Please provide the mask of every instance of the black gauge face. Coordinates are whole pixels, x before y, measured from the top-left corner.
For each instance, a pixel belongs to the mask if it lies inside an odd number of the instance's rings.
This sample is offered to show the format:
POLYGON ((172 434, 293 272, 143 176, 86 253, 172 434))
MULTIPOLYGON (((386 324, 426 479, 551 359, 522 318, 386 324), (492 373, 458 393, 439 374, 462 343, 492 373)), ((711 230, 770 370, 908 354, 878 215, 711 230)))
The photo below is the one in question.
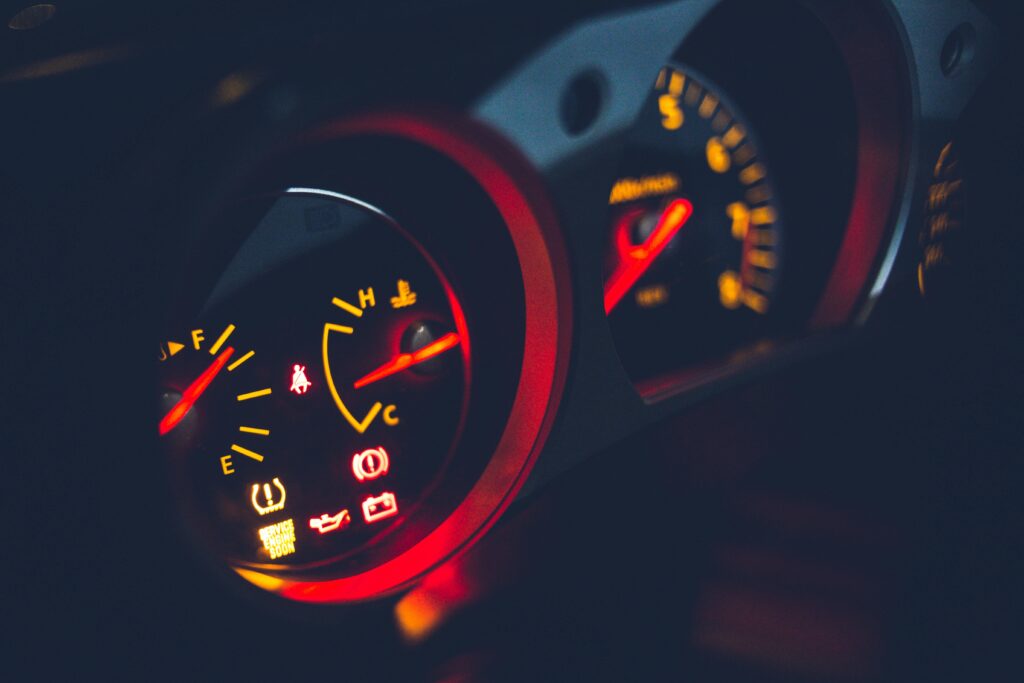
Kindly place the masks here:
POLYGON ((751 127, 716 88, 681 68, 667 67, 659 73, 652 93, 633 132, 610 197, 611 219, 606 267, 605 306, 622 362, 634 381, 648 380, 668 371, 733 350, 760 335, 771 315, 782 266, 782 217, 768 165, 761 156, 751 127))
POLYGON ((234 566, 306 571, 356 555, 370 554, 403 527, 417 533, 413 522, 423 501, 435 493, 450 464, 465 420, 469 387, 470 338, 460 306, 446 278, 425 253, 394 221, 372 208, 339 195, 315 190, 290 190, 274 198, 254 200, 239 213, 259 216, 246 242, 224 273, 194 324, 170 337, 161 348, 161 385, 164 410, 160 430, 190 518, 234 566), (297 230, 312 238, 317 248, 304 252, 293 247, 297 230))
POLYGON ((518 181, 530 182, 529 170, 513 160, 509 171, 465 143, 462 130, 473 131, 476 142, 504 158, 504 142, 469 122, 384 114, 326 123, 275 147, 274 155, 243 167, 227 193, 214 187, 200 215, 183 217, 188 259, 168 294, 168 322, 159 357, 159 434, 185 533, 203 555, 251 584, 288 600, 339 604, 384 596, 418 579, 472 541, 511 501, 536 457, 555 392, 561 306, 548 293, 560 291, 542 220, 549 210, 520 192, 518 181))

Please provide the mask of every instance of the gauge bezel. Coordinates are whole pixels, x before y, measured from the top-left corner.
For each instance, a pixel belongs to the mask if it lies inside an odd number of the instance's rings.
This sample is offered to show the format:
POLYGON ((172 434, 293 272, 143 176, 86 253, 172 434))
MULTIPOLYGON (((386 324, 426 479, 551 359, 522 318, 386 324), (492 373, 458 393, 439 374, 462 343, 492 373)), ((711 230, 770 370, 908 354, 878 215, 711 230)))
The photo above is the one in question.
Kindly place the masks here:
MULTIPOLYGON (((762 130, 764 112, 735 80, 706 64, 710 56, 700 39, 708 35, 708 25, 754 9, 762 16, 774 17, 756 30, 767 37, 783 18, 782 8, 798 11, 815 24, 816 41, 833 49, 835 66, 841 69, 843 96, 849 98, 854 113, 849 123, 852 146, 848 178, 833 187, 847 191, 843 210, 830 217, 830 233, 836 237, 821 272, 802 286, 808 295, 800 314, 788 321, 785 333, 758 340, 730 356, 693 364, 644 382, 637 390, 647 405, 659 403, 727 377, 740 375, 770 357, 780 361, 811 339, 823 339, 831 330, 865 323, 886 280, 903 233, 908 205, 906 189, 916 143, 909 128, 916 111, 915 87, 903 47, 905 37, 895 16, 881 3, 829 3, 818 0, 794 0, 773 10, 747 0, 723 3, 683 40, 669 61, 706 76, 729 96, 760 134, 760 151, 772 165, 786 214, 787 250, 786 280, 792 285, 799 280, 793 273, 799 229, 809 224, 797 215, 798 204, 791 201, 793 174, 771 160, 779 158, 777 132, 762 130)), ((794 86, 804 85, 794 73, 794 86)))
POLYGON ((480 124, 454 115, 435 113, 423 115, 400 112, 382 112, 345 119, 311 132, 301 140, 307 144, 360 136, 379 135, 412 141, 442 154, 460 166, 485 191, 504 220, 513 243, 522 276, 525 306, 524 355, 512 407, 494 454, 471 489, 453 511, 425 537, 398 556, 364 572, 347 577, 318 580, 293 580, 238 567, 234 571, 251 583, 290 600, 312 603, 340 603, 370 600, 400 590, 459 552, 493 525, 523 485, 553 423, 567 373, 568 347, 571 341, 571 298, 568 265, 556 225, 554 213, 529 165, 496 134, 480 124))
POLYGON ((857 146, 856 171, 852 201, 841 244, 829 278, 810 322, 810 329, 820 331, 851 323, 864 324, 888 278, 898 248, 902 241, 909 205, 906 189, 918 142, 909 128, 917 113, 917 94, 905 48, 905 37, 891 7, 882 3, 835 4, 815 2, 809 6, 819 17, 846 62, 856 104, 857 146))

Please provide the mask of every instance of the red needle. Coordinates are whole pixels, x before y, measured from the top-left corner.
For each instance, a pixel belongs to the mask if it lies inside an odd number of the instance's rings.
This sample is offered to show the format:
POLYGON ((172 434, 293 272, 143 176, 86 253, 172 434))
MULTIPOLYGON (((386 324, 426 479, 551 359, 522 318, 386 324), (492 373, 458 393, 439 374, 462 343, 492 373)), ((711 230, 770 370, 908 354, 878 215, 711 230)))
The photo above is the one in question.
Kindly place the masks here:
POLYGON ((209 386, 217 375, 224 367, 234 351, 233 347, 228 347, 218 355, 214 361, 184 392, 180 400, 164 417, 159 424, 159 434, 163 436, 173 429, 185 416, 193 405, 209 386))
POLYGON ((644 274, 652 263, 658 257, 693 214, 693 207, 690 201, 683 199, 676 199, 669 204, 662 214, 655 229, 642 245, 629 251, 629 260, 625 259, 610 277, 605 286, 604 302, 606 314, 611 312, 628 292, 644 274))
POLYGON ((426 361, 460 344, 460 338, 456 333, 450 332, 428 345, 412 353, 403 353, 356 381, 353 386, 358 389, 402 371, 413 365, 426 361))

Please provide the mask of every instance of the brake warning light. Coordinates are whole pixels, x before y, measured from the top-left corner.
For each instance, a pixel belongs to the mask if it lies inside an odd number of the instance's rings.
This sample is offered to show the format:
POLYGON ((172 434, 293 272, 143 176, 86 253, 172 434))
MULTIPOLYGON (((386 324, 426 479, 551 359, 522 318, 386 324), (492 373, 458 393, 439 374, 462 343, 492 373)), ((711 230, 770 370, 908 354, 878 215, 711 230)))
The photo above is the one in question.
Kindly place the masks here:
POLYGON ((372 448, 367 449, 353 456, 352 465, 352 471, 357 480, 361 482, 374 479, 387 474, 389 467, 389 458, 387 453, 383 447, 372 448))

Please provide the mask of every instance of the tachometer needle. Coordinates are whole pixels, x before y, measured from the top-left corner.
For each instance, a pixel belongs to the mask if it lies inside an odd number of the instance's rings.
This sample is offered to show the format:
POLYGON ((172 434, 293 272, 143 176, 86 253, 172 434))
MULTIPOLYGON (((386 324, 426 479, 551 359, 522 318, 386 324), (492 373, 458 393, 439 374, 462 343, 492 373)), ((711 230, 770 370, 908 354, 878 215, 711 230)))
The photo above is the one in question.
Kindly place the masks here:
POLYGON ((403 353, 399 355, 355 382, 354 387, 358 389, 402 371, 416 364, 424 362, 458 345, 461 341, 457 333, 450 332, 428 345, 412 353, 403 353))
POLYGON ((669 204, 662 214, 655 229, 643 244, 630 251, 629 258, 623 261, 607 281, 604 294, 605 314, 610 313, 643 275, 654 261, 658 257, 693 214, 693 207, 690 201, 683 199, 676 199, 669 204))
POLYGON ((164 417, 159 424, 159 434, 162 436, 166 434, 182 421, 194 404, 209 386, 217 375, 224 367, 234 352, 233 347, 227 347, 218 355, 214 361, 184 392, 180 400, 164 417))

